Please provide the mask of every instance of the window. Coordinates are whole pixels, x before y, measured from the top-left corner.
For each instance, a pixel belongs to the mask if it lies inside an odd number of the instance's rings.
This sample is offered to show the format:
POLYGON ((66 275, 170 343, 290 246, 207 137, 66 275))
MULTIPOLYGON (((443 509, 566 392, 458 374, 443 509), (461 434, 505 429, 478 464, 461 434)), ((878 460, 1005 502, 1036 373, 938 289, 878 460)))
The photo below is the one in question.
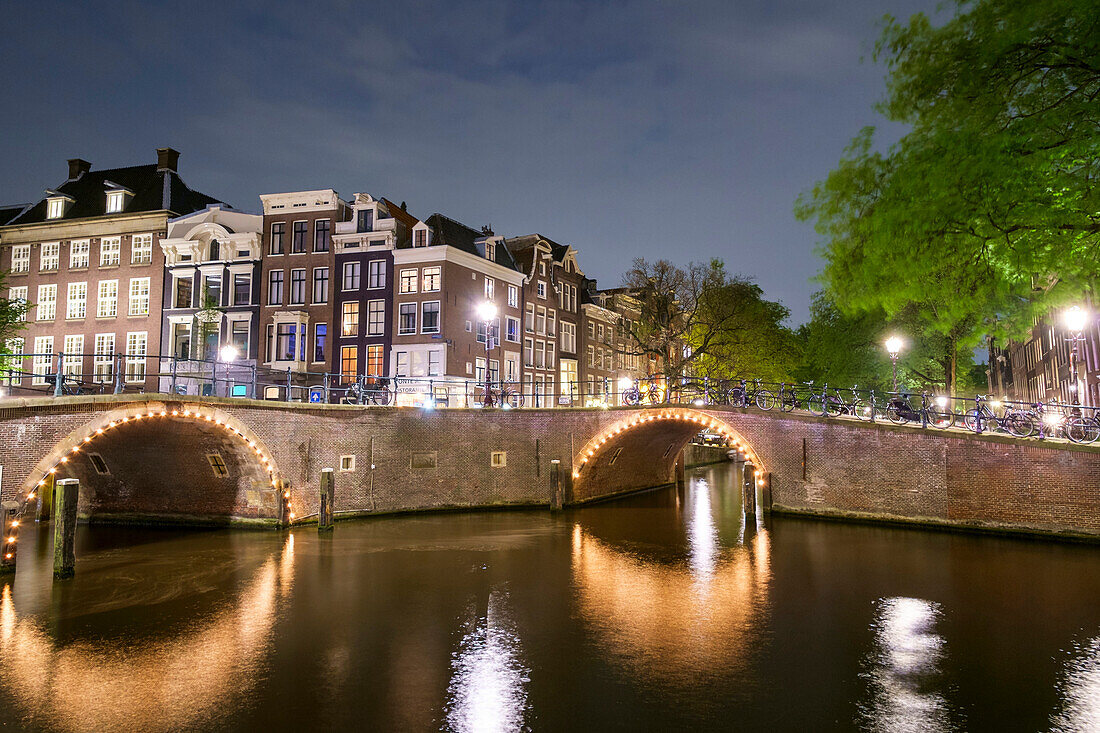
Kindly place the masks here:
POLYGON ((178 277, 175 281, 175 290, 173 304, 175 308, 188 308, 192 307, 193 289, 193 281, 191 277, 178 277))
MULTIPOLYGON (((25 339, 21 338, 10 338, 4 342, 9 355, 16 356, 8 361, 9 367, 15 371, 21 372, 23 368, 23 359, 17 356, 24 354, 25 339)), ((9 386, 16 386, 21 384, 22 380, 22 376, 16 376, 9 372, 9 376, 0 380, 0 384, 5 384, 9 386)))
POLYGON ((382 345, 371 345, 367 347, 366 374, 374 376, 384 376, 384 370, 383 353, 384 349, 382 345))
POLYGON ((58 198, 52 198, 47 200, 47 219, 55 219, 63 217, 65 206, 65 198, 58 198))
POLYGON ((268 305, 281 305, 283 301, 283 293, 284 271, 280 270, 272 270, 269 274, 269 292, 268 305))
POLYGON ((545 281, 537 281, 537 294, 538 298, 542 299, 546 299, 546 285, 545 281))
POLYGON ((251 304, 251 275, 238 273, 233 275, 233 305, 238 306, 251 304))
POLYGON ((313 362, 324 362, 326 358, 327 324, 317 323, 314 329, 314 343, 313 362))
POLYGON ((235 320, 230 323, 230 344, 235 347, 238 353, 243 358, 247 358, 249 353, 249 342, 250 322, 245 320, 235 320))
POLYGON ((373 336, 382 335, 385 330, 385 300, 371 300, 367 302, 368 308, 368 329, 367 334, 373 336))
POLYGON ((343 266, 343 291, 354 291, 359 289, 360 285, 360 270, 361 266, 359 262, 345 262, 343 266))
POLYGON ((428 371, 427 376, 434 377, 441 376, 441 352, 435 349, 427 351, 428 367, 428 371))
POLYGON ((519 290, 517 286, 513 285, 508 285, 508 296, 507 301, 509 307, 519 308, 519 290))
POLYGON ((57 271, 59 268, 59 250, 60 244, 57 242, 49 242, 47 243, 42 243, 40 251, 40 271, 57 271))
POLYGON ((358 346, 342 346, 340 356, 340 363, 341 383, 348 384, 353 382, 358 372, 358 346))
POLYGON ((294 221, 292 227, 292 253, 303 253, 307 251, 307 243, 308 223, 305 221, 294 221))
POLYGON ((46 385, 45 375, 50 374, 52 370, 53 356, 53 336, 41 336, 34 339, 34 346, 31 371, 34 376, 32 380, 32 385, 46 385))
POLYGON ((330 248, 330 243, 331 223, 329 219, 320 219, 315 222, 314 239, 314 252, 328 252, 330 248))
POLYGON ((540 305, 537 309, 536 323, 535 332, 539 335, 546 335, 546 309, 540 305))
POLYGON ((398 331, 399 335, 407 335, 416 333, 417 303, 404 303, 399 305, 399 310, 398 331))
POLYGON ((475 357, 475 381, 481 383, 485 381, 486 358, 482 357, 475 357))
POLYGON ((535 344, 534 357, 534 366, 537 368, 545 368, 545 342, 541 341, 535 344))
POLYGON ((272 224, 271 229, 270 254, 275 255, 280 255, 284 253, 285 222, 277 222, 272 224))
POLYGON ((439 291, 441 286, 441 266, 424 267, 422 272, 423 284, 422 292, 432 292, 439 291))
POLYGON ((121 237, 105 237, 100 240, 100 267, 109 267, 119 265, 120 257, 121 237))
POLYGON ((305 304, 305 293, 306 273, 306 269, 291 269, 290 292, 290 305, 301 305, 305 304))
POLYGON ((524 338, 524 363, 530 366, 534 364, 534 344, 533 340, 529 338, 524 338))
POLYGON ((396 353, 396 372, 395 376, 400 377, 409 376, 409 352, 401 351, 396 352, 396 353))
POLYGON ((491 261, 495 261, 496 243, 486 241, 485 244, 485 258, 491 261))
POLYGON ((399 288, 399 293, 404 294, 417 293, 417 283, 418 271, 415 269, 404 269, 400 271, 399 288))
POLYGON ((70 243, 70 269, 85 269, 89 267, 90 240, 85 239, 83 240, 72 240, 70 243))
POLYGON ((341 455, 339 460, 340 470, 342 472, 355 472, 355 463, 356 455, 341 455))
POLYGON ((506 319, 506 324, 505 339, 510 342, 518 343, 520 338, 519 331, 519 319, 509 316, 506 319))
POLYGON ((292 323, 282 322, 277 324, 275 361, 296 361, 297 334, 297 323, 292 323))
POLYGON ((561 351, 572 353, 576 353, 576 325, 571 323, 561 322, 561 351))
POLYGON ((364 209, 357 212, 357 231, 361 233, 373 231, 373 225, 374 213, 373 209, 364 209))
POLYGON ((30 245, 17 245, 12 248, 12 273, 24 273, 29 272, 30 266, 30 245))
POLYGON ((323 304, 328 302, 329 269, 326 267, 314 268, 313 273, 312 304, 323 304))
POLYGON ((534 332, 535 322, 535 315, 534 304, 528 303, 525 308, 525 332, 534 332))
POLYGON ((438 333, 440 329, 440 301, 431 301, 422 303, 421 329, 422 333, 438 333))
POLYGON ((546 266, 545 261, 539 261, 539 276, 546 276, 546 266))
POLYGON ((109 191, 106 195, 106 213, 116 213, 122 211, 125 198, 125 192, 121 191, 109 191))
MULTIPOLYGON (((22 286, 20 287, 14 287, 9 289, 9 299, 13 305, 26 305, 28 298, 28 286, 22 286)), ((19 318, 20 321, 26 321, 26 312, 24 311, 19 318)))
MULTIPOLYGON (((138 234, 131 237, 131 247, 132 263, 137 264, 147 264, 152 262, 152 234, 138 234)), ((216 259, 212 252, 211 259, 216 259)))
POLYGON ((205 308, 209 306, 217 307, 221 306, 221 274, 215 275, 206 275, 204 278, 204 296, 201 306, 205 308))
POLYGON ((97 317, 102 318, 114 318, 117 314, 117 306, 118 284, 118 280, 105 280, 99 282, 98 290, 97 309, 97 317))
POLYGON ((63 348, 64 359, 62 370, 65 375, 78 378, 82 376, 83 363, 84 335, 67 335, 64 337, 63 348))
POLYGON ((373 239, 368 241, 368 247, 378 247, 382 246, 386 244, 386 240, 382 239, 373 239))
POLYGON ((368 263, 368 289, 379 289, 385 287, 386 265, 384 260, 373 260, 368 263))
POLYGON ((212 453, 206 455, 209 464, 213 472, 216 477, 225 477, 229 475, 228 469, 222 456, 216 453, 212 453))
POLYGON ((546 358, 546 368, 550 369, 554 369, 555 365, 555 342, 546 342, 545 346, 546 358))
POLYGON ((437 467, 437 451, 412 451, 410 458, 410 468, 415 469, 432 469, 437 467))
POLYGON ((129 315, 133 316, 144 315, 149 315, 150 299, 150 278, 130 278, 129 301, 129 315))
POLYGON ((547 319, 547 336, 556 336, 556 315, 554 310, 548 310, 547 319))
POLYGON ((509 353, 505 354, 505 381, 513 383, 517 381, 519 377, 519 364, 518 355, 509 353))
POLYGON ((414 240, 413 247, 420 247, 427 246, 427 229, 419 229, 414 232, 414 240))
POLYGON ((346 337, 358 336, 359 326, 359 301, 342 302, 341 336, 346 337))
POLYGON ((477 331, 476 340, 480 343, 485 343, 487 335, 487 325, 488 327, 488 335, 493 337, 494 342, 499 342, 499 319, 495 319, 494 321, 488 324, 484 321, 479 320, 477 324, 477 331))
POLYGON ((37 309, 37 321, 49 321, 54 320, 56 313, 57 284, 51 284, 38 286, 37 309))
POLYGON ((125 378, 127 382, 139 382, 145 380, 145 359, 147 344, 147 332, 129 332, 127 336, 127 346, 125 360, 125 378))
POLYGON ((115 339, 114 334, 96 334, 93 361, 93 381, 97 383, 110 382, 113 378, 113 356, 115 339))
POLYGON ((86 316, 87 282, 74 282, 68 284, 66 306, 66 319, 79 319, 83 320, 86 316))
POLYGON ((494 300, 495 292, 495 281, 491 278, 486 277, 485 282, 485 298, 490 301, 494 300))
POLYGON ((491 454, 490 466, 493 468, 501 468, 506 467, 507 464, 506 451, 492 451, 491 454))
POLYGON ((220 259, 220 251, 221 247, 219 241, 216 239, 212 239, 208 248, 208 254, 207 261, 216 261, 220 259))

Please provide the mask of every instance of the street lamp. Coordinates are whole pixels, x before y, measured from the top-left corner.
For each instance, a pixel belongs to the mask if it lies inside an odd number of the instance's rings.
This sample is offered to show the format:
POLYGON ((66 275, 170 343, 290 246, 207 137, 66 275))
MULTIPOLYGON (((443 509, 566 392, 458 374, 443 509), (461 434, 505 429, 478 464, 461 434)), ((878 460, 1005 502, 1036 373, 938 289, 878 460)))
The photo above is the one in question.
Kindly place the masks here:
POLYGON ((898 393, 897 360, 903 344, 902 340, 896 336, 891 336, 886 340, 885 345, 892 361, 893 371, 893 381, 894 393, 898 393))
POLYGON ((222 347, 219 353, 220 360, 223 362, 233 362, 239 356, 237 349, 232 345, 227 345, 222 347))
MULTIPOLYGON (((232 362, 236 360, 239 354, 237 349, 231 344, 227 344, 220 349, 218 353, 218 360, 228 365, 232 362)), ((226 372, 226 397, 231 396, 231 388, 230 383, 231 371, 227 365, 226 372)), ((212 393, 216 395, 217 391, 216 380, 216 363, 213 365, 214 373, 212 389, 212 393)))
POLYGON ((485 329, 486 365, 485 366, 485 392, 483 402, 484 407, 492 407, 490 360, 490 351, 492 347, 492 324, 496 318, 498 311, 496 306, 492 302, 486 301, 478 306, 478 317, 484 323, 485 329))
POLYGON ((1088 312, 1075 305, 1063 314, 1063 321, 1068 333, 1067 339, 1071 345, 1070 367, 1071 371, 1071 388, 1073 392, 1073 404, 1080 405, 1080 391, 1078 383, 1078 369, 1077 365, 1078 355, 1078 343, 1084 339, 1083 332, 1088 322, 1089 316, 1088 312))

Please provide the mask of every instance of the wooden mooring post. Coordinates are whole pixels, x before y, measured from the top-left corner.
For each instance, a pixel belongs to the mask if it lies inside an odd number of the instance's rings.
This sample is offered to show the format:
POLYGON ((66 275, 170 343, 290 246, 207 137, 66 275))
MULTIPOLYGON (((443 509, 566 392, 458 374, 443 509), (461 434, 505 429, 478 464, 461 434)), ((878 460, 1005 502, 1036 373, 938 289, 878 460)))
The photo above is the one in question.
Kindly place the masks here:
POLYGON ((75 540, 79 483, 78 479, 62 479, 55 483, 53 502, 54 518, 54 579, 65 579, 73 577, 75 570, 75 540))
POLYGON ((551 459, 550 464, 549 476, 550 482, 551 494, 550 507, 554 512, 563 509, 564 497, 561 476, 561 467, 559 459, 551 459))
POLYGON ((318 532, 320 533, 333 531, 334 527, 335 470, 331 468, 323 468, 321 474, 319 495, 318 532))
POLYGON ((746 518, 755 518, 756 514, 756 467, 751 463, 745 462, 743 470, 743 501, 744 513, 746 518))

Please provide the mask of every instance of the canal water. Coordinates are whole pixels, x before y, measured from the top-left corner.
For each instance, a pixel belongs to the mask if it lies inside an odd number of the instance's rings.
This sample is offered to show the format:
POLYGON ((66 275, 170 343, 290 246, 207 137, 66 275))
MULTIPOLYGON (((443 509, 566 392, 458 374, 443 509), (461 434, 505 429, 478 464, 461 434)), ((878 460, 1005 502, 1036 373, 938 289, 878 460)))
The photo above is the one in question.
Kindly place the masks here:
POLYGON ((652 730, 1086 731, 1100 729, 1100 547, 778 518, 746 525, 728 466, 690 470, 687 485, 553 515, 543 510, 405 516, 339 523, 333 537, 320 538, 311 526, 289 532, 148 530, 80 527, 76 579, 53 584, 47 533, 24 532, 15 585, 0 586, 0 727, 16 730, 108 731, 247 730, 571 731, 652 730))

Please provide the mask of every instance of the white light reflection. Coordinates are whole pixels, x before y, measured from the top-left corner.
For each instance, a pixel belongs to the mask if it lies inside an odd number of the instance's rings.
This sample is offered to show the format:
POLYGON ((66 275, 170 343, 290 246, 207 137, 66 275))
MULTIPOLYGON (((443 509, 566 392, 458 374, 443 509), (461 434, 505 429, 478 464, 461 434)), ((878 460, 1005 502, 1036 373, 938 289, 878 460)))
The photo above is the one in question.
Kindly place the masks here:
POLYGON ((469 621, 458 650, 452 657, 452 678, 448 690, 447 719, 448 729, 463 733, 472 732, 514 731, 524 729, 524 718, 528 704, 526 686, 529 681, 529 670, 521 663, 519 637, 506 611, 507 593, 491 591, 485 613, 478 613, 469 621))
POLYGON ((860 706, 865 729, 895 733, 945 731, 952 729, 946 700, 935 687, 940 678, 940 664, 945 652, 943 638, 936 633, 935 626, 941 612, 938 604, 923 599, 894 597, 880 600, 873 627, 875 634, 875 651, 868 659, 863 675, 870 684, 870 704, 860 706))
POLYGON ((691 479, 689 499, 691 507, 691 514, 687 521, 686 532, 689 548, 689 557, 693 576, 701 585, 706 585, 715 573, 718 557, 718 534, 712 513, 710 485, 705 478, 698 477, 691 479))
POLYGON ((1069 733, 1073 731, 1093 731, 1100 730, 1100 637, 1095 637, 1076 649, 1073 657, 1067 664, 1060 690, 1062 699, 1061 710, 1052 720, 1052 730, 1056 733, 1069 733))

